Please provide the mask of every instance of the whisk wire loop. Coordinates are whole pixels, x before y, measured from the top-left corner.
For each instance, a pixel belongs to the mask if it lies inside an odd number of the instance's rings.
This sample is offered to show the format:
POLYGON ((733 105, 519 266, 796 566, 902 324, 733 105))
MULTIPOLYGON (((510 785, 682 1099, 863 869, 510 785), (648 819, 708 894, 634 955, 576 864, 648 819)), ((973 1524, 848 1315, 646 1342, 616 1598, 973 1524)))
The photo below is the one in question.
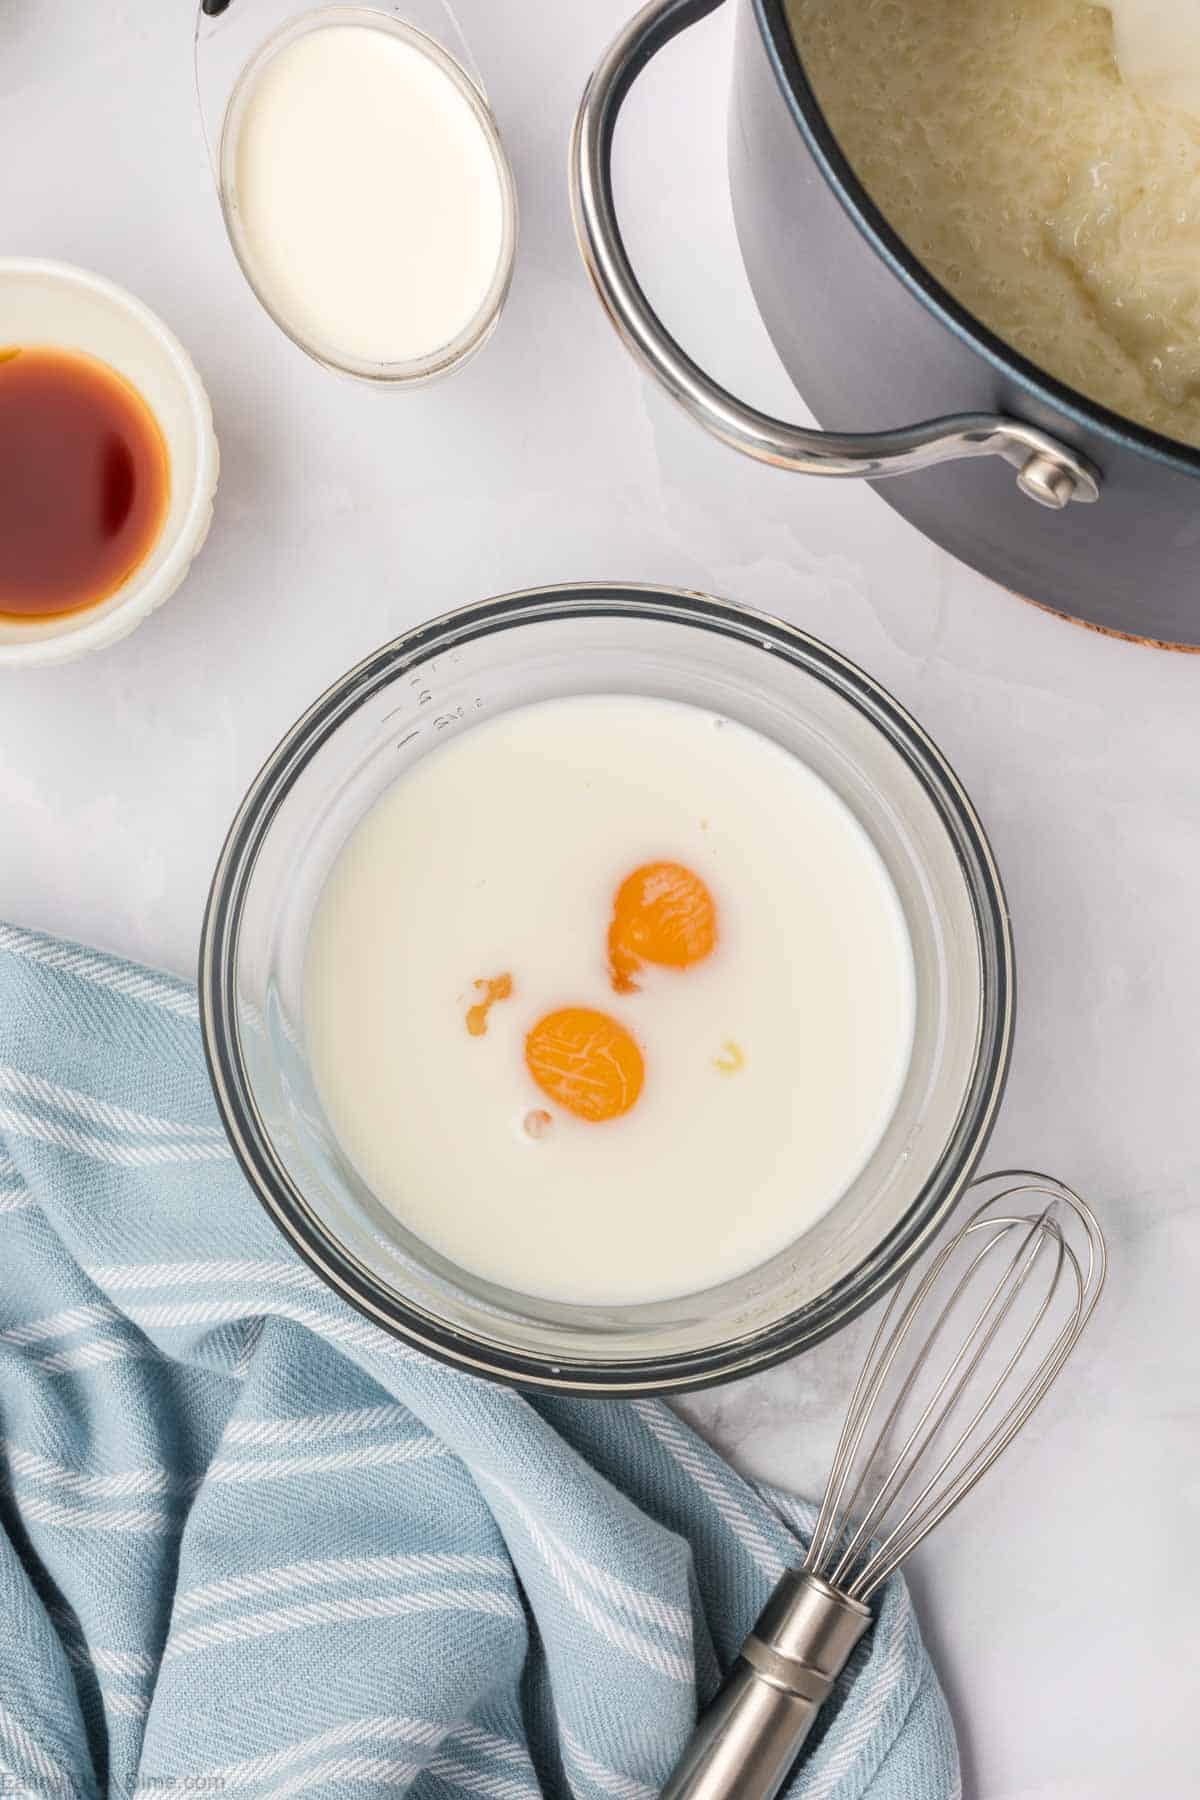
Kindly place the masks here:
POLYGON ((883 1311, 849 1407, 804 1568, 854 1600, 866 1601, 911 1551, 972 1489, 1041 1402, 1091 1314, 1107 1268, 1103 1240, 1091 1211, 1078 1195, 1050 1177, 1006 1173, 988 1180, 989 1193, 916 1278, 902 1280, 883 1311), (881 1479, 875 1476, 891 1437, 909 1409, 917 1410, 881 1479), (982 1279, 988 1288, 960 1337, 951 1333, 982 1279), (949 1362, 929 1392, 924 1387, 945 1338, 949 1362), (1037 1213, 995 1210, 1032 1195, 1042 1202, 1037 1213), (1066 1231, 1082 1234, 1088 1254, 1079 1256, 1066 1231), (1028 1294, 1031 1311, 1026 1320, 1021 1301, 1028 1294), (883 1403, 884 1389, 894 1386, 894 1396, 883 1403), (970 1398, 982 1381, 982 1396, 970 1398), (1015 1344, 1004 1337, 1017 1329, 1015 1344))
MULTIPOLYGON (((902 1280, 886 1304, 848 1406, 845 1422, 804 1568, 814 1572, 828 1566, 828 1556, 844 1534, 844 1529, 834 1530, 834 1519, 840 1509, 844 1520, 852 1514, 873 1461, 868 1457, 853 1491, 845 1497, 845 1484, 857 1462, 858 1452, 879 1395, 920 1304, 937 1280, 954 1246, 950 1243, 938 1253, 914 1294, 910 1295, 892 1334, 888 1338, 886 1330, 906 1290, 902 1280)), ((919 1370, 914 1366, 882 1429, 886 1431, 895 1418, 919 1370)))
MULTIPOLYGON (((911 1482, 936 1439, 948 1426, 957 1406, 1030 1275, 1045 1245, 1042 1217, 1031 1225, 1016 1257, 999 1278, 950 1365, 913 1424, 875 1498, 830 1578, 834 1586, 844 1585, 846 1573, 863 1544, 875 1536, 886 1513, 911 1482), (914 1445, 932 1416, 933 1422, 915 1451, 914 1445), (953 1383, 953 1390, 942 1406, 943 1396, 953 1383)), ((888 1415, 881 1426, 860 1481, 860 1488, 882 1450, 917 1378, 931 1360, 932 1351, 989 1255, 1005 1239, 1011 1223, 989 1219, 984 1226, 1003 1225, 987 1243, 978 1249, 937 1316, 888 1415)), ((1051 1289, 1020 1344, 957 1441, 880 1549, 886 1550, 952 1462, 992 1404, 1048 1307, 1051 1289)), ((915 1313, 895 1335, 889 1356, 894 1359, 899 1353, 915 1313)), ((923 1283, 917 1295, 923 1303, 929 1291, 923 1283)))
MULTIPOLYGON (((949 1424, 957 1406, 1034 1269, 1048 1239, 1057 1243, 1056 1272, 1019 1342, 949 1450, 854 1581, 856 1595, 871 1593, 925 1531, 945 1512, 945 1496, 925 1513, 921 1509, 994 1407, 1048 1313, 1066 1254, 1060 1232, 1051 1222, 1039 1221, 1024 1261, 1014 1261, 996 1291, 996 1299, 1004 1293, 1004 1301, 940 1415, 912 1457, 893 1494, 883 1499, 897 1499, 921 1466, 935 1440, 949 1424)), ((952 1479, 945 1493, 957 1496, 960 1486, 1019 1411, 1023 1389, 952 1479)), ((949 1371, 934 1393, 924 1416, 935 1408, 954 1370, 949 1371)), ((878 1508, 867 1535, 874 1536, 882 1508, 878 1508)), ((902 1456, 912 1448, 911 1435, 902 1456)), ((894 1473, 904 1465, 898 1459, 894 1473)))
MULTIPOLYGON (((902 1281, 886 1306, 849 1405, 844 1426, 805 1567, 811 1572, 828 1570, 830 1555, 846 1532, 833 1530, 834 1515, 840 1510, 843 1520, 851 1517, 883 1442, 888 1436, 921 1371, 922 1362, 932 1349, 988 1248, 982 1248, 958 1282, 926 1340, 924 1358, 915 1360, 877 1434, 874 1448, 863 1461, 856 1488, 846 1497, 845 1486, 851 1470, 858 1464, 858 1454, 880 1392, 892 1370, 915 1319, 959 1244, 957 1237, 941 1248, 905 1305, 889 1338, 886 1329, 906 1290, 902 1281)), ((866 1521, 867 1531, 859 1531, 843 1556, 852 1555, 860 1540, 872 1534, 871 1520, 882 1508, 878 1498, 866 1521)), ((836 1570, 828 1578, 837 1585, 836 1570)))

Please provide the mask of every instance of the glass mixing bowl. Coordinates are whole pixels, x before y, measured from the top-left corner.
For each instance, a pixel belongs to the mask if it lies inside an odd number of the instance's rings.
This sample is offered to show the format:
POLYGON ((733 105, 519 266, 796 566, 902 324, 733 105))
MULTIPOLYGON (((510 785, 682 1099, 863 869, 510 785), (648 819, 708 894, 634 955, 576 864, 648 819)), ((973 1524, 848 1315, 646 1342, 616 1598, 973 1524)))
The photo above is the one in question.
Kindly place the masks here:
MULTIPOLYGON (((816 1343, 867 1307, 917 1256, 973 1174, 1005 1086, 1013 1019, 1013 956, 1005 898, 985 833, 952 770, 918 725, 877 684, 835 652, 784 623, 693 593, 604 584, 537 590, 490 601, 418 627, 346 673, 293 727, 256 779, 233 824, 215 875, 204 927, 200 972, 201 1017, 214 1090, 231 1142, 255 1192, 288 1240, 331 1287, 378 1325, 435 1356, 482 1375, 531 1388, 601 1395, 675 1391, 745 1375, 816 1343), (427 1247, 375 1199, 336 1141, 315 1088, 305 1048, 304 965, 310 923, 329 870, 354 827, 391 782, 447 738, 505 710, 551 697, 613 692, 682 700, 745 723, 802 758, 848 803, 883 858, 904 908, 916 966, 916 1023, 913 1057, 896 1113, 868 1165, 834 1207, 773 1260, 725 1284, 667 1302, 603 1308, 558 1304, 494 1286, 427 1247)), ((429 875, 436 847, 413 844, 414 877, 429 875)))

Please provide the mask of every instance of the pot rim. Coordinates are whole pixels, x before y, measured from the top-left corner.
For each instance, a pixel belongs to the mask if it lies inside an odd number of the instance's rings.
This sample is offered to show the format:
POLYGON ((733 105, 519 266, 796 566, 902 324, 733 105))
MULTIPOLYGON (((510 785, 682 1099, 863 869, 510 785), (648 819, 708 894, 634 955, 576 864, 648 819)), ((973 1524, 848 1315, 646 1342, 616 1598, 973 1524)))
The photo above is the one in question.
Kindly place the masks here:
POLYGON ((1096 432, 1120 448, 1133 450, 1190 477, 1200 476, 1200 451, 1130 420, 1086 396, 1031 362, 968 311, 914 256, 867 192, 840 146, 810 84, 785 11, 785 0, 748 0, 778 85, 809 151, 841 205, 867 243, 925 309, 999 373, 1015 380, 1044 404, 1086 430, 1096 432))

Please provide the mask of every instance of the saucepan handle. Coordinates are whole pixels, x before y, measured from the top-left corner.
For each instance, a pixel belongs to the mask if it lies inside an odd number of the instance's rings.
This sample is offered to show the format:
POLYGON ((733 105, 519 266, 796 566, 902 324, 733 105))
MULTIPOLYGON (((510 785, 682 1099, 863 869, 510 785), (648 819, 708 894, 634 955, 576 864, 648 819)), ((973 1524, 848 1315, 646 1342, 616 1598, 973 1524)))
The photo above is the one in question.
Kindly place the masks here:
POLYGON ((612 147, 619 110, 634 80, 654 56, 682 30, 716 10, 723 0, 650 0, 610 46, 588 82, 575 121, 570 150, 570 190, 576 233, 587 270, 616 328, 635 358, 695 420, 720 440, 758 460, 803 473, 876 479, 922 470, 942 462, 986 455, 998 455, 1015 467, 1020 491, 1053 510, 1099 498, 1099 474, 1086 458, 1035 427, 995 413, 958 414, 883 432, 840 434, 791 425, 744 404, 708 376, 679 346, 648 302, 628 259, 615 211, 612 178, 612 147))

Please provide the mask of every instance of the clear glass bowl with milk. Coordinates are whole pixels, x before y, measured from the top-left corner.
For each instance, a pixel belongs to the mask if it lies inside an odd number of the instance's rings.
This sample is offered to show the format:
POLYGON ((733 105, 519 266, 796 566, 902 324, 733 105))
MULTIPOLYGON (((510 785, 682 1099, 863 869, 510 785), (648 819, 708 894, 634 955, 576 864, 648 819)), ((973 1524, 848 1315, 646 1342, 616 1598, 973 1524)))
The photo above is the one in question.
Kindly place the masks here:
POLYGON ((292 0, 203 0, 195 46, 198 95, 229 239, 246 279, 268 314, 301 349, 330 369, 385 386, 414 385, 458 368, 485 343, 497 324, 511 281, 517 236, 517 199, 512 171, 477 73, 450 9, 439 0, 405 0, 404 6, 352 4, 341 0, 304 10, 292 0))
POLYGON ((201 1013, 214 1087, 229 1136, 258 1197, 298 1251, 343 1296, 388 1331, 465 1369, 532 1388, 605 1394, 678 1390, 750 1373, 820 1340, 870 1304, 927 1242, 977 1166, 1004 1088, 1013 1020, 1013 956, 1002 888, 983 830, 952 771, 918 726, 865 674, 790 626, 699 595, 608 585, 534 591, 486 603, 412 631, 347 673, 293 728, 257 778, 232 827, 212 886, 200 964, 201 1013), (653 982, 627 1003, 605 996, 601 939, 608 902, 588 899, 592 845, 570 813, 588 806, 599 834, 628 820, 631 863, 667 829, 674 794, 693 834, 670 840, 699 869, 709 827, 727 839, 713 887, 731 898, 729 928, 757 946, 731 984, 713 963, 660 977, 684 1010, 655 1023, 653 982), (560 995, 644 1020, 645 1093, 626 1120, 581 1125, 556 1112, 550 1136, 520 1145, 497 1129, 509 1115, 519 1137, 524 1073, 504 1057, 521 1004, 540 1013, 560 995), (880 1040, 902 1021, 906 1052, 885 1109, 849 1144, 816 1209, 807 1203, 801 1142, 794 1207, 762 1147, 794 1084, 816 1084, 822 1051, 771 1025, 767 945, 804 1031, 832 1017, 821 969, 848 947, 874 959, 875 977, 846 984, 864 1055, 830 1033, 833 1085, 817 1097, 821 1156, 837 1161, 838 1082, 874 1078, 872 979, 878 979, 880 1040), (496 892, 499 929, 486 954, 515 955, 518 997, 497 999, 488 1036, 468 1037, 455 1005, 507 963, 475 967, 475 944, 448 977, 438 884, 462 922, 491 916, 463 891, 496 892), (388 984, 396 1016, 428 1020, 429 1041, 389 1066, 386 1038, 368 1042, 365 1019, 388 984), (695 1046, 687 1110, 673 1115, 664 1070, 683 1044, 695 1046), (477 833, 464 845, 449 814, 456 781, 478 782, 477 833), (667 1191, 657 1219, 651 1167, 674 1179, 687 1165, 697 1203, 667 1191), (313 963, 341 935, 350 1000, 313 963), (812 906, 797 908, 786 890, 811 848, 812 906), (503 917, 516 869, 537 921, 503 917), (496 1117, 474 1078, 493 1057, 496 1117), (562 906, 546 895, 561 837, 562 906), (694 1133, 703 1153, 675 1156, 672 1134, 694 1133), (588 945, 588 989, 572 944, 588 945), (525 1217, 518 1167, 532 1170, 525 1217), (496 769, 469 752, 494 744, 496 769), (352 1031, 355 1004, 363 1008, 363 1042, 352 1031))

